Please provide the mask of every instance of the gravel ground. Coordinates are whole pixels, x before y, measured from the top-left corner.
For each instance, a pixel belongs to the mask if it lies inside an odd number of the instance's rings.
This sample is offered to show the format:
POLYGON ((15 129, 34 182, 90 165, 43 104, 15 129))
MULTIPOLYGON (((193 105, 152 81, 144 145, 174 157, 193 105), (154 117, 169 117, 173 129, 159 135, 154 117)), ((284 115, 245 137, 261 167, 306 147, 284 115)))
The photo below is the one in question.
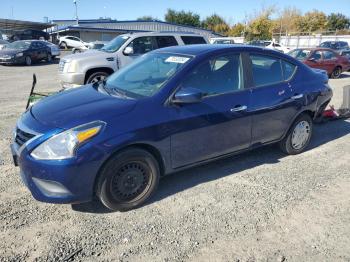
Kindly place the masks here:
MULTIPOLYGON (((350 121, 338 121, 317 125, 310 149, 301 155, 285 156, 274 145, 163 178, 157 193, 144 207, 126 213, 110 212, 97 203, 74 205, 52 205, 35 201, 20 180, 18 168, 13 167, 9 147, 12 130, 19 115, 23 112, 31 84, 31 75, 36 72, 38 79, 38 90, 53 91, 58 90, 57 63, 36 65, 31 67, 0 67, 0 230, 0 261, 200 261, 350 261, 350 121)), ((330 81, 335 91, 335 98, 332 104, 341 105, 342 87, 350 84, 350 74, 346 74, 340 79, 330 81)))

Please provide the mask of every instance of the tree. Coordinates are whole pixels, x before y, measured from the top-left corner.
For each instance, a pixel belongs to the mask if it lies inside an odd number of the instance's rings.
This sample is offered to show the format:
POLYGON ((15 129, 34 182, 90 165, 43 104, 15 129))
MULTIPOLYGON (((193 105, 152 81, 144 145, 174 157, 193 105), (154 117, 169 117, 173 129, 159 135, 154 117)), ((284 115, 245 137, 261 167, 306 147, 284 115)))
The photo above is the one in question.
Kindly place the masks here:
POLYGON ((350 19, 345 16, 344 14, 338 13, 331 13, 327 18, 327 25, 328 29, 332 31, 344 29, 348 29, 350 26, 350 19))
POLYGON ((151 16, 146 16, 148 15, 137 18, 138 21, 152 21, 159 20, 151 16))
POLYGON ((277 33, 282 32, 280 33, 292 32, 296 32, 298 29, 298 23, 302 17, 302 12, 298 9, 294 7, 287 7, 281 11, 276 21, 276 25, 275 32, 277 33))
POLYGON ((182 25, 186 25, 190 26, 199 27, 200 25, 200 16, 190 11, 186 12, 184 10, 180 11, 177 11, 172 9, 168 9, 166 14, 165 15, 165 21, 171 23, 179 24, 182 25))
POLYGON ((298 30, 304 32, 312 32, 324 30, 327 28, 327 17, 323 12, 316 10, 312 10, 314 11, 308 12, 302 17, 301 17, 297 23, 298 30))
POLYGON ((246 32, 246 37, 248 41, 255 40, 264 40, 271 39, 272 37, 272 32, 274 29, 276 23, 271 19, 271 16, 274 12, 275 8, 273 7, 269 7, 267 8, 263 8, 260 12, 256 12, 255 16, 251 18, 251 19, 248 23, 247 34, 246 32))
POLYGON ((230 36, 238 37, 240 36, 244 36, 245 26, 245 25, 241 23, 236 23, 238 24, 233 25, 230 30, 228 34, 230 36))
POLYGON ((214 27, 218 25, 222 25, 225 24, 227 25, 226 21, 220 16, 216 14, 213 14, 213 15, 206 17, 206 19, 202 21, 202 27, 210 30, 214 31, 214 27))

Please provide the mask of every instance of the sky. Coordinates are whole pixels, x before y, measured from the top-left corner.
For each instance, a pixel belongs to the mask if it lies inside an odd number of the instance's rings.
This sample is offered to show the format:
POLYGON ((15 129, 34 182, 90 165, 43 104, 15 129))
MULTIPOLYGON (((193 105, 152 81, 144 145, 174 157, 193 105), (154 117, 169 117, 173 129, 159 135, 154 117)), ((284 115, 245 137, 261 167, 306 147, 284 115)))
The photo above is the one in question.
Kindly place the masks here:
MULTIPOLYGON (((248 16, 265 6, 273 5, 279 10, 289 6, 294 6, 305 12, 310 11, 315 8, 328 14, 332 12, 340 12, 350 17, 350 0, 285 0, 248 0, 244 1, 240 0, 167 0, 122 0, 77 0, 78 4, 78 13, 79 19, 92 19, 102 17, 108 17, 119 20, 132 20, 145 15, 150 15, 163 21, 167 8, 178 10, 192 11, 199 14, 202 19, 214 13, 221 15, 231 24, 242 21, 248 16)), ((46 16, 49 20, 62 19, 75 19, 75 13, 73 0, 0 0, 0 18, 34 21, 42 22, 46 16)))

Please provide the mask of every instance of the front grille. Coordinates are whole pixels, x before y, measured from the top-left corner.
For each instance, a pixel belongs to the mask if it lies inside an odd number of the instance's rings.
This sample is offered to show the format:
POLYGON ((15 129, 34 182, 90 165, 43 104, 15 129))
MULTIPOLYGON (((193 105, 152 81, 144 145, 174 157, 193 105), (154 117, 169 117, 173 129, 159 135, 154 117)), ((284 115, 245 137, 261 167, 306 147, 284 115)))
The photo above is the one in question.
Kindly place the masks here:
POLYGON ((15 143, 16 141, 17 145, 21 146, 25 143, 31 139, 36 135, 25 132, 18 128, 16 130, 15 143))
POLYGON ((63 72, 65 64, 66 64, 66 61, 64 60, 60 60, 59 65, 59 72, 63 72))

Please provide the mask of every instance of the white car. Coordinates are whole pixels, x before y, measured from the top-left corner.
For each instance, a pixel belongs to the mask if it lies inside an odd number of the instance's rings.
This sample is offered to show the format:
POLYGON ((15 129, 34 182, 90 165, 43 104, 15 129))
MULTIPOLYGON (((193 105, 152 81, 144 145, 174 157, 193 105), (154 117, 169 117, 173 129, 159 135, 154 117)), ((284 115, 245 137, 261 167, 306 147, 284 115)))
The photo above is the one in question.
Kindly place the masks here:
POLYGON ((4 49, 4 48, 10 43, 4 40, 1 40, 0 38, 0 50, 4 49))
POLYGON ((291 52, 290 48, 287 47, 273 41, 265 41, 264 43, 266 48, 276 50, 284 53, 288 53, 290 50, 291 52))
POLYGON ((69 47, 72 48, 84 49, 88 48, 89 44, 83 41, 77 37, 73 36, 61 36, 59 39, 59 47, 66 49, 69 47))

